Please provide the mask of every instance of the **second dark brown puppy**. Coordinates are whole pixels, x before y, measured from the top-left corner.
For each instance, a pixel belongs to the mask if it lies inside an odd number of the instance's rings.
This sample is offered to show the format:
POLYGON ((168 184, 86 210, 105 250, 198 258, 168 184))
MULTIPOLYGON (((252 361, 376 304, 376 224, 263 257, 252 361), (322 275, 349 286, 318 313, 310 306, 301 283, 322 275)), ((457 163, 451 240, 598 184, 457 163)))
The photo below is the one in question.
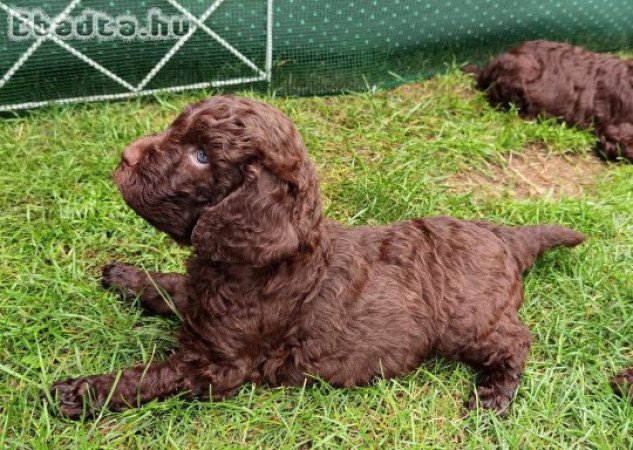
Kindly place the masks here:
POLYGON ((541 41, 531 41, 522 44, 497 57, 484 67, 466 66, 464 70, 475 75, 478 88, 485 92, 492 105, 497 106, 516 105, 522 117, 531 118, 544 115, 560 118, 568 124, 583 127, 593 126, 599 139, 598 153, 609 159, 625 158, 633 162, 633 61, 620 59, 610 55, 594 53, 579 47, 557 42, 541 41))
POLYGON ((467 363, 480 371, 480 378, 468 404, 505 412, 517 388, 530 347, 530 333, 516 316, 523 299, 522 274, 542 252, 557 245, 574 246, 585 240, 582 234, 556 225, 510 227, 443 217, 410 220, 386 226, 349 228, 323 218, 316 174, 301 138, 291 121, 283 113, 259 101, 231 96, 220 96, 189 106, 165 132, 135 141, 125 151, 114 178, 126 202, 142 217, 183 244, 194 247, 185 274, 148 273, 121 262, 105 267, 102 283, 127 295, 139 295, 142 306, 157 315, 178 312, 183 321, 178 350, 165 361, 125 369, 120 373, 75 378, 56 383, 51 390, 63 415, 75 418, 104 406, 119 410, 180 393, 192 396, 222 398, 232 394, 244 383, 299 386, 317 377, 339 387, 363 386, 378 377, 392 377, 412 372, 423 360, 436 354, 467 363), (165 302, 160 291, 169 295, 172 305, 165 302))

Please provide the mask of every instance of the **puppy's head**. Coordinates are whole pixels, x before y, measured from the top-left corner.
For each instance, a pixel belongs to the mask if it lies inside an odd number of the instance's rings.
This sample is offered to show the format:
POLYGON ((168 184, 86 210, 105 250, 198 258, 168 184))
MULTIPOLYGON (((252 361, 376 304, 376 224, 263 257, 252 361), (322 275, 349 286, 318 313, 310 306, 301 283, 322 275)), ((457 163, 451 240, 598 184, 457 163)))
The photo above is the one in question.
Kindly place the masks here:
POLYGON ((476 88, 485 92, 492 106, 507 107, 512 103, 521 109, 526 108, 525 90, 527 85, 539 79, 543 72, 543 68, 534 55, 523 52, 518 48, 497 57, 476 74, 476 88))
POLYGON ((310 250, 318 243, 321 209, 315 173, 301 138, 291 121, 279 111, 259 101, 231 96, 217 96, 187 107, 165 132, 141 138, 126 148, 114 175, 114 179, 128 205, 155 227, 169 234, 179 243, 193 245, 197 253, 213 260, 262 266, 310 250))

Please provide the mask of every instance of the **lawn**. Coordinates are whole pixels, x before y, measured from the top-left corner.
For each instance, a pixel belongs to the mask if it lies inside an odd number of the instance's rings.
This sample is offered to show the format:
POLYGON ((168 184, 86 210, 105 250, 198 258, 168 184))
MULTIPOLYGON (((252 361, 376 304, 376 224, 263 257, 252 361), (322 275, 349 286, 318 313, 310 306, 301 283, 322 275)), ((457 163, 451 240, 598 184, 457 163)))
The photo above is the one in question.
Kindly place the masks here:
POLYGON ((61 419, 36 401, 39 391, 60 378, 113 371, 136 362, 162 358, 175 343, 176 320, 144 316, 136 305, 124 303, 98 286, 100 267, 113 260, 124 260, 152 270, 182 270, 188 249, 178 247, 127 208, 109 178, 123 148, 134 138, 163 129, 187 102, 205 97, 200 93, 143 100, 44 109, 0 122, 0 436, 0 448, 404 448, 633 448, 633 407, 612 395, 607 380, 613 372, 633 363, 633 164, 603 164, 590 152, 594 140, 589 132, 569 129, 552 121, 524 122, 515 114, 492 110, 466 77, 452 68, 447 74, 392 90, 332 97, 286 99, 262 97, 292 116, 319 170, 327 216, 351 225, 377 224, 416 217, 447 214, 468 219, 484 218, 508 224, 557 222, 585 232, 591 239, 579 248, 553 251, 542 257, 525 278, 526 301, 520 315, 532 330, 534 343, 523 380, 508 417, 501 419, 488 412, 464 413, 463 404, 474 384, 475 374, 466 366, 435 358, 408 376, 350 390, 338 390, 321 383, 309 388, 268 389, 245 386, 237 396, 224 402, 187 401, 176 398, 118 414, 105 412, 94 421, 81 423, 61 419))

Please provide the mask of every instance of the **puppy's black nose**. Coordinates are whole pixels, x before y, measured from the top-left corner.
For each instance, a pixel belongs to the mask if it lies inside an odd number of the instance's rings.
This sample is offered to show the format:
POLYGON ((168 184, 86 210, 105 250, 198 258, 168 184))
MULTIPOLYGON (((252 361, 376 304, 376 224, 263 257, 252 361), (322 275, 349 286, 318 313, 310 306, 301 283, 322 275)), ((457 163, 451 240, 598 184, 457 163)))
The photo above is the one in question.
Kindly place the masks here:
POLYGON ((142 152, 142 146, 135 142, 126 148, 123 152, 122 156, 122 160, 126 165, 133 166, 137 164, 140 159, 142 152))

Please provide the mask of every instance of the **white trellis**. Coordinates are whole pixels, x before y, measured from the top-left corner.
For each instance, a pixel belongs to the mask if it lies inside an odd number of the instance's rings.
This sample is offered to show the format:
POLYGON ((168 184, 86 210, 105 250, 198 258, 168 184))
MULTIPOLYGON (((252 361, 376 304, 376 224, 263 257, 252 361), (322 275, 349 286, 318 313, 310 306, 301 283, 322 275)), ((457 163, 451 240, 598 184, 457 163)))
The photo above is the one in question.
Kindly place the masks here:
POLYGON ((66 19, 71 12, 80 4, 82 0, 73 0, 62 12, 51 21, 46 30, 0 0, 0 9, 21 22, 29 29, 38 33, 38 38, 16 61, 0 79, 0 90, 29 59, 44 42, 51 41, 81 60, 97 71, 124 87, 128 91, 119 93, 77 97, 4 105, 0 105, 0 111, 34 108, 54 103, 60 104, 93 101, 122 99, 164 92, 176 92, 193 89, 202 89, 266 81, 271 82, 272 52, 273 0, 267 0, 265 67, 261 68, 205 24, 209 18, 225 0, 215 0, 199 17, 195 16, 176 0, 167 0, 167 2, 187 18, 191 22, 188 32, 179 38, 176 42, 137 85, 133 85, 56 36, 52 32, 59 23, 66 19), (144 89, 147 85, 193 35, 199 28, 253 71, 253 76, 207 81, 191 84, 154 89, 144 89))

